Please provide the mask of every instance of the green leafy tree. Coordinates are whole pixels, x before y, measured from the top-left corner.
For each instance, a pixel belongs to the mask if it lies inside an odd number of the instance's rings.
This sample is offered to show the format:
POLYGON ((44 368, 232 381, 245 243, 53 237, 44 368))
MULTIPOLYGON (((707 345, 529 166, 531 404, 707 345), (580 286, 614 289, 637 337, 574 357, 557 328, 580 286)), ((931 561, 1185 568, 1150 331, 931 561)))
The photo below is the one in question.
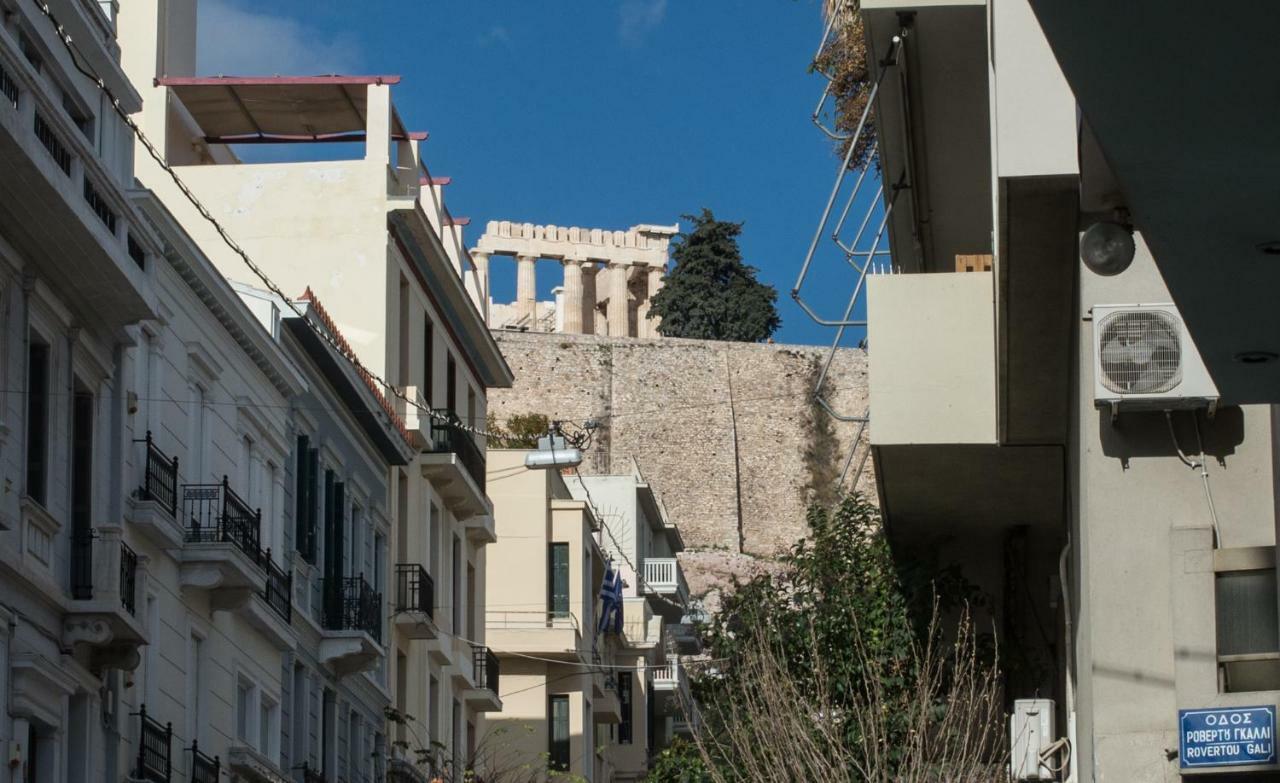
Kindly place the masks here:
POLYGON ((489 448, 506 448, 519 449, 536 448, 538 438, 547 434, 550 423, 546 415, 533 413, 529 414, 517 414, 508 418, 505 427, 499 424, 496 416, 490 412, 486 421, 486 430, 489 434, 488 443, 489 448))
POLYGON ((717 220, 711 211, 704 208, 699 215, 683 215, 683 219, 692 222, 692 229, 676 238, 673 250, 674 265, 666 275, 664 286, 653 298, 650 312, 662 319, 658 331, 665 336, 728 341, 759 342, 768 338, 782 325, 775 306, 777 291, 756 279, 757 270, 743 261, 737 241, 743 224, 717 220))
POLYGON ((777 566, 735 586, 706 632, 709 656, 720 663, 695 679, 695 695, 703 721, 695 736, 700 759, 676 757, 663 780, 726 783, 765 779, 851 781, 925 780, 990 781, 1002 756, 1003 720, 999 680, 989 638, 975 634, 967 612, 984 604, 976 590, 959 576, 904 568, 891 554, 876 508, 857 495, 842 499, 834 509, 815 504, 807 515, 811 534, 797 543, 777 566))

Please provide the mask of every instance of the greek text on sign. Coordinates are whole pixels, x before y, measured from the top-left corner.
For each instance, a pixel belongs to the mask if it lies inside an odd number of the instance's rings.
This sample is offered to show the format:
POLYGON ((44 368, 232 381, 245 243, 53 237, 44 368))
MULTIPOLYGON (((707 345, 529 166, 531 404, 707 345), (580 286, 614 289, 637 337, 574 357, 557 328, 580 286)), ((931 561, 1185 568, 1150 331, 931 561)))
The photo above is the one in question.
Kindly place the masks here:
POLYGON ((1274 764, 1277 760, 1275 741, 1276 708, 1272 706, 1179 710, 1180 742, 1179 755, 1181 768, 1266 764, 1274 764))

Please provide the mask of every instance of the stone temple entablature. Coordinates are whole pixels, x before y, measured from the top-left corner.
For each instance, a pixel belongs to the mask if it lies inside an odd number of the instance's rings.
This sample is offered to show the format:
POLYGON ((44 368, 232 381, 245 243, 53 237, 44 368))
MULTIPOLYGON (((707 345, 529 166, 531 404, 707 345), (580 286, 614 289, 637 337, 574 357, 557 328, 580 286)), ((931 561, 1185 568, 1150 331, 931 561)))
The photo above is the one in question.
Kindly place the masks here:
POLYGON ((491 221, 471 251, 490 328, 582 334, 641 337, 658 337, 656 318, 649 318, 650 302, 662 285, 671 238, 679 232, 679 224, 668 226, 641 224, 622 231, 491 221), (517 262, 517 297, 513 304, 494 304, 489 301, 489 264, 493 256, 513 256, 517 262), (563 284, 556 289, 556 302, 541 304, 536 299, 536 265, 543 260, 556 262, 562 267, 563 284))

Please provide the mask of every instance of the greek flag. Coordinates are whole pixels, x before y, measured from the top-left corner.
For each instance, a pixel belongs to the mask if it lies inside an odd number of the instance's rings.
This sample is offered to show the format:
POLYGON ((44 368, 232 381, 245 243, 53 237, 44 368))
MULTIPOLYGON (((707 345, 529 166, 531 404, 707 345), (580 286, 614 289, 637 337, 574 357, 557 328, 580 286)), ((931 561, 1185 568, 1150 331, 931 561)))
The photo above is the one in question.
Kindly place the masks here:
POLYGON ((623 581, 621 571, 615 568, 612 561, 607 564, 604 577, 599 594, 602 604, 598 626, 597 633, 604 633, 611 632, 617 634, 622 632, 623 618, 623 581))

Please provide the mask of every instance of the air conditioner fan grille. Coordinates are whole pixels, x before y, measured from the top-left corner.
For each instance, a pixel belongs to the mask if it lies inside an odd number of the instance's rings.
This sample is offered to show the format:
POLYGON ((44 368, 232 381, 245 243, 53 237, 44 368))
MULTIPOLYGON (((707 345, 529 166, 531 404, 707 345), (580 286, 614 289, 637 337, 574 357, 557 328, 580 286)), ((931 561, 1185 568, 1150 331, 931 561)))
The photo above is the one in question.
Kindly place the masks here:
POLYGON ((1105 388, 1114 393, 1127 395, 1167 393, 1178 386, 1182 379, 1182 350, 1180 338, 1180 325, 1176 317, 1166 312, 1141 310, 1116 312, 1109 315, 1100 324, 1101 334, 1099 339, 1101 380, 1105 388))

